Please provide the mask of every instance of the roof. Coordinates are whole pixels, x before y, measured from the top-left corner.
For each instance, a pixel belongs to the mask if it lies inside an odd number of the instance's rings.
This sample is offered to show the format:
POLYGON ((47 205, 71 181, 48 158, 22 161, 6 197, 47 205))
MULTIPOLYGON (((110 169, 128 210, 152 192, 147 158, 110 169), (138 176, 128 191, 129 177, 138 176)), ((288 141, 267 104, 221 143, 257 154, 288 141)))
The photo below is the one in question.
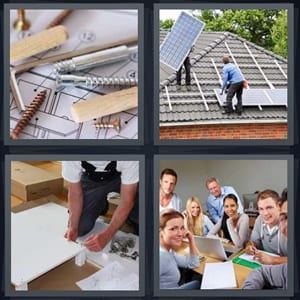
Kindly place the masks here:
MULTIPOLYGON (((224 54, 232 56, 248 82, 250 89, 287 89, 287 71, 288 65, 287 60, 232 33, 226 32, 202 32, 195 44, 193 50, 190 54, 191 68, 191 91, 186 90, 184 84, 185 74, 182 75, 182 88, 179 92, 176 88, 176 73, 172 70, 160 64, 160 126, 193 125, 199 124, 242 123, 256 123, 254 122, 272 123, 287 122, 287 106, 265 106, 261 109, 257 106, 248 106, 243 108, 243 113, 240 117, 236 114, 224 115, 221 113, 222 109, 218 101, 215 89, 220 89, 220 79, 222 76, 222 58, 224 54), (200 91, 193 73, 194 72, 199 83, 200 91), (203 96, 206 101, 202 101, 203 96), (261 73, 260 68, 264 74, 261 73)), ((163 41, 168 31, 162 30, 160 33, 160 41, 163 41)))

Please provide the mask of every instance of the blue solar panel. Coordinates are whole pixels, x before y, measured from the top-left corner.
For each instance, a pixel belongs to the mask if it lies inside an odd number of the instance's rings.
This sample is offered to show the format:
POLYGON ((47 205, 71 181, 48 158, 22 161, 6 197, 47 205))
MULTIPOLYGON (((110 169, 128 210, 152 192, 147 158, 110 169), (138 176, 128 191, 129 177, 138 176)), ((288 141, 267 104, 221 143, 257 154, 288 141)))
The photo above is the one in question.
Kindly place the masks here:
MULTIPOLYGON (((274 90, 268 89, 244 89, 242 98, 243 106, 287 106, 287 89, 272 89, 274 90)), ((217 97, 218 101, 221 106, 225 105, 226 98, 226 94, 220 95, 220 89, 214 89, 215 94, 217 97)), ((236 104, 236 96, 233 99, 233 104, 236 104)))
POLYGON ((183 63, 183 62, 189 53, 191 49, 204 27, 205 23, 195 18, 184 12, 181 13, 176 21, 173 26, 170 33, 166 37, 160 47, 160 61, 173 69, 177 71, 183 63))
POLYGON ((268 95, 269 95, 272 100, 273 103, 279 105, 283 105, 287 106, 287 89, 275 89, 271 90, 267 90, 268 95))

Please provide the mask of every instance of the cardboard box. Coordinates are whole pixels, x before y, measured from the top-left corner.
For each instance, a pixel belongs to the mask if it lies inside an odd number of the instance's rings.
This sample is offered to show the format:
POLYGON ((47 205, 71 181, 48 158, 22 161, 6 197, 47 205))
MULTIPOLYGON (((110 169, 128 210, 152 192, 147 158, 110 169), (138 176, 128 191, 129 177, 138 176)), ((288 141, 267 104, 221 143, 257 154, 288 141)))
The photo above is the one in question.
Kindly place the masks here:
POLYGON ((63 186, 63 177, 57 174, 28 164, 24 162, 16 161, 11 161, 11 194, 15 196, 20 198, 25 201, 33 200, 53 194, 58 194, 62 192, 63 186))

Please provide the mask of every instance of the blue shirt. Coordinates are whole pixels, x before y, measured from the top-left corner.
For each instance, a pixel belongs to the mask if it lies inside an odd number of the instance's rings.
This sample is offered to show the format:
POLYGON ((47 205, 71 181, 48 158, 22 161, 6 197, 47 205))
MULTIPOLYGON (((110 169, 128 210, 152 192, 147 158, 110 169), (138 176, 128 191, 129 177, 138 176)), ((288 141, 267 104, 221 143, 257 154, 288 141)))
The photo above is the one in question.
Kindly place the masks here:
POLYGON ((221 194, 217 199, 214 195, 210 194, 208 197, 206 204, 209 213, 215 223, 217 223, 220 218, 222 217, 224 211, 223 202, 224 197, 229 194, 233 194, 237 197, 238 201, 239 208, 238 209, 238 213, 243 213, 243 206, 239 197, 237 193, 232 186, 224 186, 222 187, 221 188, 221 194))
POLYGON ((235 65, 231 63, 228 63, 224 65, 223 70, 223 82, 221 87, 222 91, 226 87, 228 82, 231 83, 236 83, 240 82, 244 80, 244 77, 240 71, 235 65))

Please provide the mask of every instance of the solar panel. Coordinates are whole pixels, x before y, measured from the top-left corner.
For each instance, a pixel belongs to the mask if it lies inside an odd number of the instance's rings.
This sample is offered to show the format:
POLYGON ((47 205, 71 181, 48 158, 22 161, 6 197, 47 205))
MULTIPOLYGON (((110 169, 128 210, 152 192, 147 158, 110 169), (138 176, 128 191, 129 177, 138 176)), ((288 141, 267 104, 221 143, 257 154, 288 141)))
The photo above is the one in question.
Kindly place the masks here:
MULTIPOLYGON (((273 89, 275 90, 267 89, 244 89, 242 98, 243 106, 287 106, 287 89, 273 89)), ((214 89, 217 98, 220 105, 224 107, 226 99, 226 94, 220 95, 220 89, 214 89)), ((234 106, 237 102, 236 95, 233 99, 234 106)))
POLYGON ((176 21, 173 26, 170 33, 166 37, 160 47, 160 61, 173 69, 177 71, 183 63, 185 59, 188 55, 191 49, 204 27, 205 23, 195 18, 184 12, 181 13, 176 21))
POLYGON ((276 89, 272 90, 266 90, 267 94, 269 95, 272 100, 273 103, 279 105, 283 105, 287 106, 287 89, 276 89))

